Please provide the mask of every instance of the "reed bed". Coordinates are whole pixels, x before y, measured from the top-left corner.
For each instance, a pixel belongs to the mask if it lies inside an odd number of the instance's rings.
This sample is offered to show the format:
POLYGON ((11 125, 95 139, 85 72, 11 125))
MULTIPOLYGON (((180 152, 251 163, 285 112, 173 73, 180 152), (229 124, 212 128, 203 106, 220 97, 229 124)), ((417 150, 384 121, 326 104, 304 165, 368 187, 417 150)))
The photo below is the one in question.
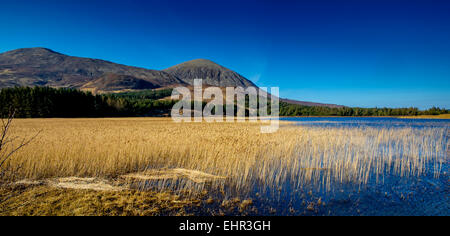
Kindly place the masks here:
POLYGON ((291 191, 307 186, 317 186, 329 190, 337 183, 363 185, 374 179, 381 184, 385 175, 412 176, 420 176, 431 167, 437 178, 443 163, 447 161, 448 145, 447 129, 437 128, 335 128, 303 127, 284 123, 277 133, 261 135, 259 123, 173 123, 170 119, 160 118, 122 118, 120 119, 18 119, 14 121, 12 136, 30 137, 40 130, 39 137, 21 150, 8 163, 8 167, 19 167, 12 177, 16 180, 25 179, 34 180, 61 177, 98 177, 114 179, 130 173, 142 173, 149 170, 179 168, 198 171, 217 176, 226 177, 226 181, 216 181, 200 184, 182 180, 173 185, 164 180, 151 183, 160 188, 181 191, 201 192, 207 187, 225 190, 231 193, 249 194, 253 191, 275 192, 287 186, 291 191))

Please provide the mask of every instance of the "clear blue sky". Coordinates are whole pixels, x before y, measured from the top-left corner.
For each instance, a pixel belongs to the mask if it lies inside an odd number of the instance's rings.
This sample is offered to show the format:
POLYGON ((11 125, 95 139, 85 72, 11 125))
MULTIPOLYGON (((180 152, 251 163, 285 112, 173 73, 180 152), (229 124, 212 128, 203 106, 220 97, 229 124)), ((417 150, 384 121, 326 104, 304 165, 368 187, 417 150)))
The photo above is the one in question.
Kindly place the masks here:
POLYGON ((190 59, 203 58, 212 60, 238 72, 261 86, 279 86, 282 97, 301 100, 367 107, 410 107, 428 108, 434 105, 450 108, 450 1, 397 1, 369 0, 347 1, 265 1, 259 0, 245 1, 221 0, 199 1, 175 0, 167 1, 143 1, 31 0, 0 0, 0 52, 26 47, 45 47, 70 55, 103 59, 119 63, 154 69, 163 69, 190 59))

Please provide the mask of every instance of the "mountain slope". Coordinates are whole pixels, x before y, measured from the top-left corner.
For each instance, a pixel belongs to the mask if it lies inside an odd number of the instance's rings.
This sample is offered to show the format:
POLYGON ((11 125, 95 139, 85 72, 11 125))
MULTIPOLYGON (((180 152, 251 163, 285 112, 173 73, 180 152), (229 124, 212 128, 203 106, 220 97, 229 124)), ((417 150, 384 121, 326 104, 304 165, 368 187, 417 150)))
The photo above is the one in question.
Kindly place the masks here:
POLYGON ((315 103, 315 102, 300 101, 288 99, 285 99, 281 98, 280 101, 285 102, 291 104, 299 105, 304 106, 314 106, 323 107, 336 108, 340 108, 345 107, 345 106, 333 104, 315 103))
POLYGON ((157 87, 164 87, 179 84, 184 84, 184 82, 169 74, 162 71, 152 70, 122 65, 102 60, 76 57, 64 55, 45 48, 28 48, 24 49, 20 49, 0 54, 0 87, 25 86, 43 86, 80 88, 87 83, 95 80, 107 74, 114 74, 134 77, 148 82, 157 87))
POLYGON ((256 86, 255 84, 237 73, 229 69, 219 65, 209 60, 203 59, 198 59, 179 64, 164 70, 163 71, 176 77, 188 84, 193 85, 193 80, 199 78, 203 79, 203 83, 208 85, 222 87, 239 87, 237 86, 245 87, 256 86))
POLYGON ((96 92, 115 92, 123 90, 133 90, 154 89, 160 87, 148 81, 143 79, 139 79, 132 76, 122 75, 112 73, 108 73, 98 78, 85 84, 80 88, 83 90, 88 90, 96 92))

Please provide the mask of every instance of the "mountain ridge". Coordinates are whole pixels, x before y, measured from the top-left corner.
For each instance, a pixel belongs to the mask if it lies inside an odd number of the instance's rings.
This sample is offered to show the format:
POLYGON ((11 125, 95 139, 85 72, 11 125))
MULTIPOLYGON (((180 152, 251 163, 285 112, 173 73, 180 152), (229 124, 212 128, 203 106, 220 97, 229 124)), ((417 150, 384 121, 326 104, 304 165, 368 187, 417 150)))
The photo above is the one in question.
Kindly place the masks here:
MULTIPOLYGON (((0 53, 0 88, 22 86, 31 87, 35 86, 64 87, 91 91, 99 93, 165 88, 180 86, 192 86, 194 78, 202 78, 205 85, 223 87, 257 87, 254 83, 238 73, 207 59, 197 59, 184 62, 162 70, 155 70, 125 65, 99 59, 70 56, 42 47, 23 48, 0 53)), ((338 105, 297 101, 286 99, 280 100, 290 103, 311 106, 343 107, 338 105)))
POLYGON ((119 64, 99 59, 95 59, 69 56, 44 48, 24 48, 10 51, 0 54, 0 87, 27 86, 42 86, 80 88, 85 84, 101 77, 108 73, 112 73, 120 75, 132 76, 138 79, 142 79, 157 85, 163 87, 175 84, 184 84, 182 81, 162 71, 147 69, 119 64))

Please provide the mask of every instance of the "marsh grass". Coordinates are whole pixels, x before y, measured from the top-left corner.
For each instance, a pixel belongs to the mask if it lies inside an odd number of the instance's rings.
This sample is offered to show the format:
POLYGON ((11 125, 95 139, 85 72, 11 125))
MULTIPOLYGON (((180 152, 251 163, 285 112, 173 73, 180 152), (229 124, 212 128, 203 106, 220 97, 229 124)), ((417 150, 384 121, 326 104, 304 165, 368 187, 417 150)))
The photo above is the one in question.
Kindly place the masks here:
POLYGON ((37 130, 42 130, 38 138, 18 152, 6 165, 21 167, 14 176, 9 176, 10 180, 31 179, 39 179, 74 176, 81 177, 98 177, 116 179, 124 175, 135 173, 142 173, 157 169, 182 169, 198 171, 211 175, 225 177, 226 181, 215 181, 200 183, 187 179, 147 181, 138 185, 161 190, 188 191, 194 193, 202 192, 206 189, 214 189, 227 196, 252 194, 250 192, 261 192, 275 194, 286 189, 287 183, 290 192, 310 185, 329 191, 337 184, 351 184, 362 186, 372 179, 382 184, 385 175, 397 175, 401 177, 420 176, 430 167, 438 178, 443 162, 447 161, 448 141, 446 128, 336 128, 302 127, 284 123, 278 132, 271 134, 261 134, 259 123, 173 123, 170 119, 160 118, 130 118, 126 119, 16 119, 12 130, 15 136, 26 137, 33 135, 37 130))

